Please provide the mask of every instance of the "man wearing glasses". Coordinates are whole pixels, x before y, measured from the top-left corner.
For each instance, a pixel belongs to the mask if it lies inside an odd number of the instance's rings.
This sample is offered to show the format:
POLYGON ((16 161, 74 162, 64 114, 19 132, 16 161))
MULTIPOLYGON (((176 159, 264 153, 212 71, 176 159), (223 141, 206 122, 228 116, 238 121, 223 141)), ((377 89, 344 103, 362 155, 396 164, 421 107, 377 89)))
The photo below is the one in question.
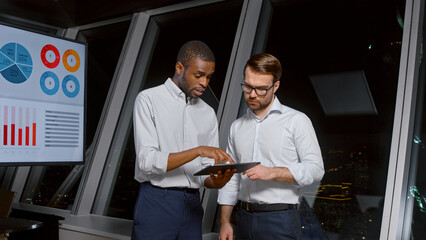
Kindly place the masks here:
POLYGON ((258 240, 283 239, 301 239, 301 226, 297 206, 299 202, 299 188, 320 181, 325 173, 320 149, 313 126, 309 118, 303 113, 281 104, 275 94, 279 87, 282 70, 279 60, 269 54, 262 53, 252 56, 246 64, 244 74, 244 81, 241 85, 248 108, 247 113, 232 124, 229 134, 227 152, 236 163, 254 162, 262 163, 240 174, 235 174, 229 182, 219 191, 218 202, 221 206, 221 221, 220 240, 233 239, 234 232, 230 222, 231 213, 236 205, 235 224, 235 235, 237 239, 254 239, 258 240))

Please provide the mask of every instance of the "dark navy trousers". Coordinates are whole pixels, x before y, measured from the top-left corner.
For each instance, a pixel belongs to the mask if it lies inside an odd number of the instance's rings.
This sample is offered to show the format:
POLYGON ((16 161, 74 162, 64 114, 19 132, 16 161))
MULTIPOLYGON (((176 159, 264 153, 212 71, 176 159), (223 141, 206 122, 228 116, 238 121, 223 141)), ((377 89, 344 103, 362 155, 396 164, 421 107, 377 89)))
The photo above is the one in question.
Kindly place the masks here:
POLYGON ((250 212, 240 209, 236 211, 235 219, 236 225, 234 234, 237 240, 297 240, 301 239, 301 225, 299 213, 297 209, 294 209, 282 211, 264 212, 250 212))
POLYGON ((134 219, 132 235, 132 240, 139 240, 143 239, 156 240, 178 240, 182 239, 189 240, 202 240, 202 220, 204 212, 200 200, 200 195, 198 190, 194 192, 190 192, 179 190, 172 190, 159 188, 145 182, 141 184, 137 201, 135 206, 134 215, 134 219))

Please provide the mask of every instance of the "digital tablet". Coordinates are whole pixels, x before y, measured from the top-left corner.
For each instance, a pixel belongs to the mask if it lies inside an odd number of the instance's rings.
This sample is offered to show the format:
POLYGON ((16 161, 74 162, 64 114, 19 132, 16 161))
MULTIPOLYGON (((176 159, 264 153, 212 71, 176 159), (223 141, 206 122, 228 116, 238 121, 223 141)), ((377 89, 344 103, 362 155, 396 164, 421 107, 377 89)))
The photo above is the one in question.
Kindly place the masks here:
POLYGON ((259 162, 249 162, 247 163, 243 163, 227 164, 225 163, 221 164, 217 164, 209 166, 199 171, 194 174, 195 176, 204 175, 208 175, 211 173, 215 174, 219 171, 222 171, 223 174, 227 169, 236 169, 236 173, 240 173, 245 171, 261 163, 259 162))

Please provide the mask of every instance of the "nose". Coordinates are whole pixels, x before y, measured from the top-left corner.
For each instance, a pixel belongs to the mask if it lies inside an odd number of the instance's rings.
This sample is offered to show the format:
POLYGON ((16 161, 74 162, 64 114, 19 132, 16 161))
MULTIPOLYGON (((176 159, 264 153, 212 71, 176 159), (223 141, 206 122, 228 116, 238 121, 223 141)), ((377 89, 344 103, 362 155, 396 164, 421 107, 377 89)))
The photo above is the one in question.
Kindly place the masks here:
POLYGON ((255 90, 256 89, 251 89, 250 93, 249 94, 250 97, 253 98, 257 96, 257 94, 255 90))
POLYGON ((205 88, 206 88, 209 82, 209 79, 206 77, 201 77, 200 80, 200 85, 201 85, 205 88))

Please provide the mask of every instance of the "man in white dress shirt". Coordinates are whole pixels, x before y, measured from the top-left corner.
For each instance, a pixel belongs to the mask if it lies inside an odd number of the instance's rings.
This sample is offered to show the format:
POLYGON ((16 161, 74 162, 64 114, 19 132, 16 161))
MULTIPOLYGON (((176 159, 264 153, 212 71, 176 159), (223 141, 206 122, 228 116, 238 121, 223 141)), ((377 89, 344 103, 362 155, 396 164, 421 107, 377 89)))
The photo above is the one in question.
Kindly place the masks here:
POLYGON ((237 239, 269 240, 286 239, 301 239, 301 226, 297 206, 299 202, 299 188, 320 181, 324 173, 323 162, 320 149, 313 126, 309 118, 303 113, 281 104, 275 94, 280 85, 282 70, 279 60, 269 54, 262 53, 252 56, 246 64, 242 86, 245 100, 249 108, 244 116, 236 120, 232 125, 229 134, 227 152, 236 163, 255 162, 262 163, 240 174, 235 174, 229 182, 219 191, 218 202, 221 206, 221 221, 220 240, 233 239, 234 233, 237 239), (231 213, 236 205, 235 224, 235 233, 230 221, 231 213))
POLYGON ((141 183, 138 198, 135 206, 132 239, 201 239, 203 209, 201 205, 199 188, 203 186, 210 188, 222 188, 233 175, 231 171, 221 174, 206 176, 194 176, 195 172, 213 163, 228 162, 234 162, 227 153, 218 147, 218 124, 214 110, 200 98, 207 86, 215 69, 215 62, 214 55, 206 44, 200 41, 190 41, 182 46, 178 54, 175 66, 175 73, 172 79, 167 79, 164 84, 140 92, 135 100, 133 120, 136 156, 135 171, 135 179, 141 183))

